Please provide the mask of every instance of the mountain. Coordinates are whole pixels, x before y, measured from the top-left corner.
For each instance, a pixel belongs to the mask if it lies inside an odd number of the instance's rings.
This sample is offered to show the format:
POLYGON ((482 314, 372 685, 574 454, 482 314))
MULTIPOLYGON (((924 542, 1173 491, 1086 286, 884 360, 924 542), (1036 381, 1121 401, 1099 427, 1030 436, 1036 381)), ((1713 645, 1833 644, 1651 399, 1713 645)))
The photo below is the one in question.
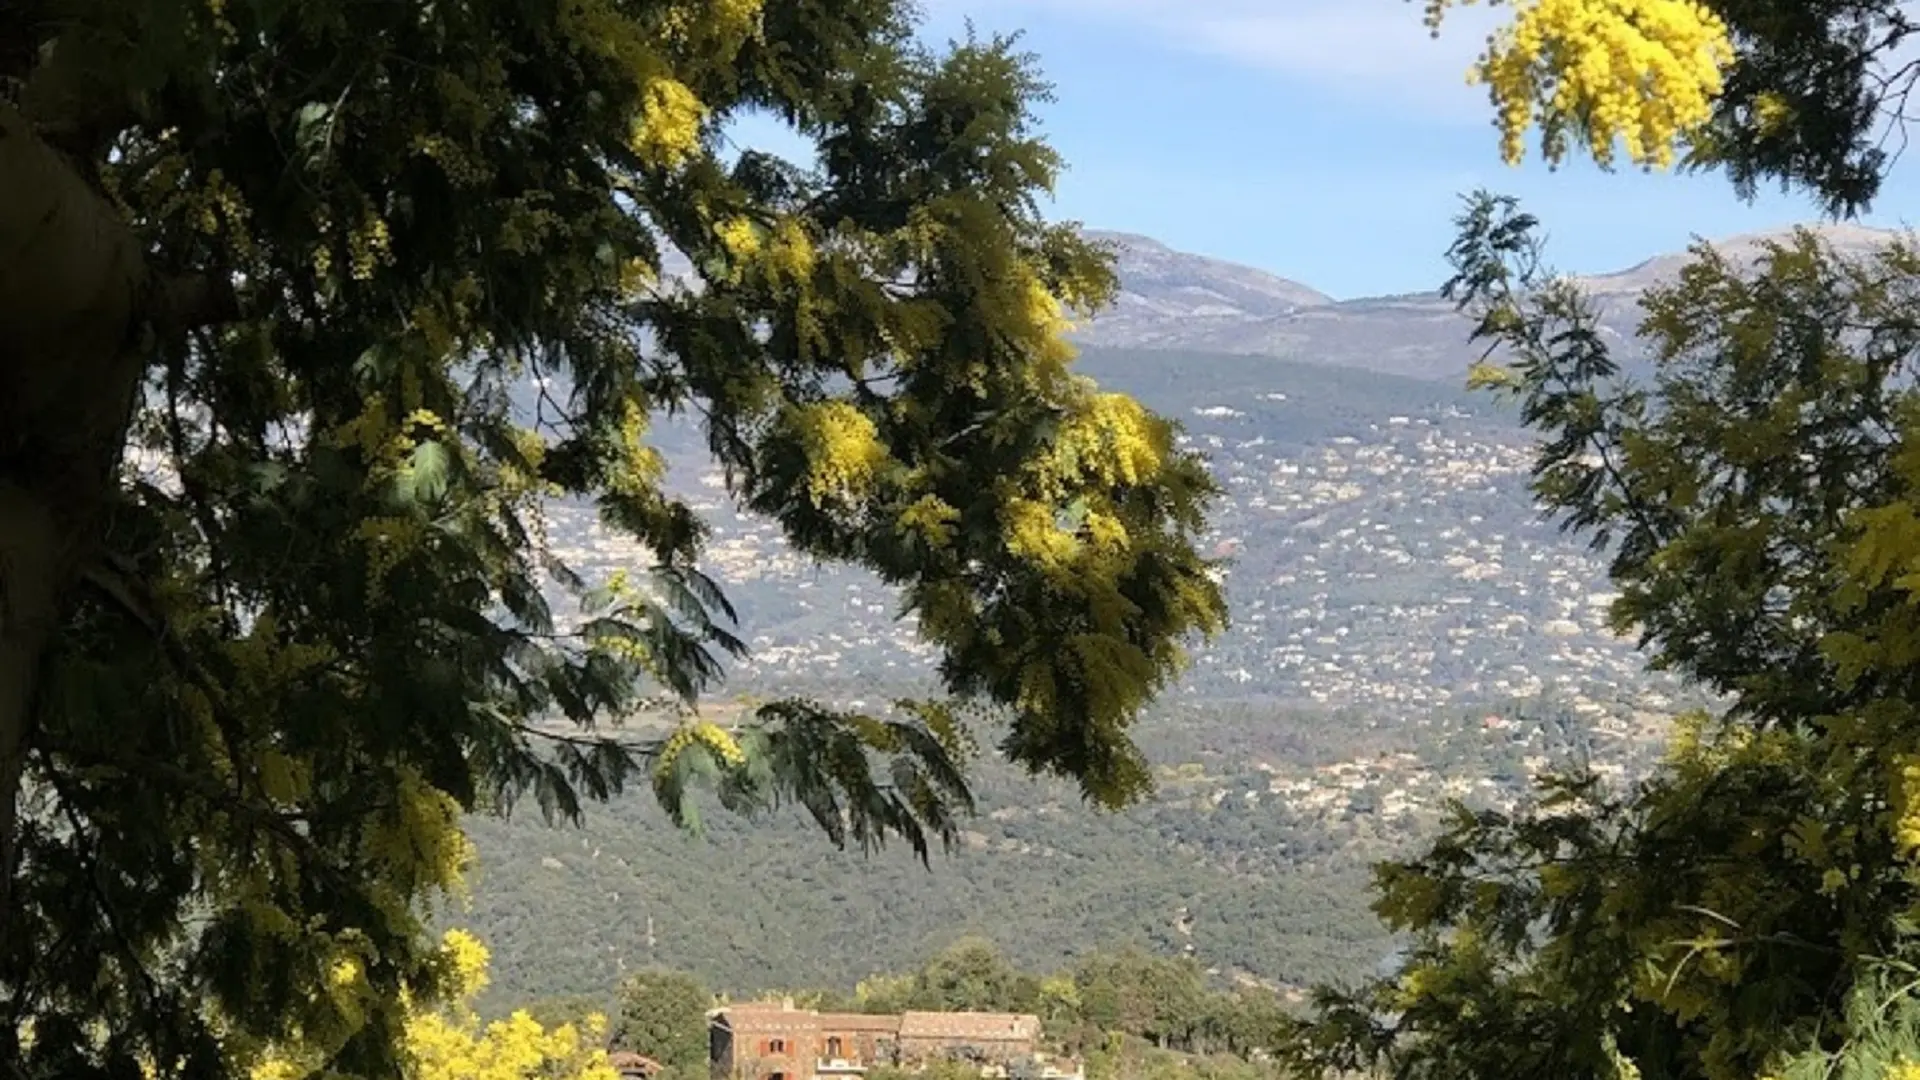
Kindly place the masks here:
MULTIPOLYGON (((1690 250, 1657 255, 1623 271, 1577 277, 1595 298, 1636 298, 1652 286, 1672 281, 1692 258, 1690 250)), ((1903 236, 1903 232, 1842 223, 1821 223, 1806 227, 1843 256, 1857 258, 1868 255, 1903 236)), ((1791 228, 1763 232, 1740 234, 1712 241, 1712 247, 1737 264, 1752 264, 1760 255, 1765 244, 1791 240, 1791 228)))
POLYGON ((1251 320, 1282 319, 1301 310, 1332 303, 1331 298, 1308 287, 1264 271, 1208 257, 1176 251, 1151 238, 1129 233, 1087 230, 1082 235, 1115 251, 1121 288, 1112 307, 1095 318, 1078 337, 1086 345, 1146 348, 1183 346, 1205 327, 1218 322, 1222 327, 1251 320))
MULTIPOLYGON (((1161 243, 1135 235, 1088 230, 1087 235, 1117 248, 1121 295, 1112 309, 1095 316, 1074 337, 1085 346, 1262 355, 1427 379, 1458 379, 1479 351, 1466 342, 1468 325, 1436 291, 1336 301, 1302 284, 1235 263, 1174 251, 1161 243)), ((1659 255, 1624 271, 1577 277, 1599 304, 1603 326, 1623 347, 1623 360, 1636 361, 1637 298, 1651 285, 1672 280, 1691 256, 1686 251, 1659 255)), ((1863 255, 1900 235, 1892 231, 1827 223, 1812 229, 1844 254, 1863 255)), ((1788 239, 1788 229, 1723 238, 1713 245, 1737 262, 1752 262, 1764 241, 1788 239)))

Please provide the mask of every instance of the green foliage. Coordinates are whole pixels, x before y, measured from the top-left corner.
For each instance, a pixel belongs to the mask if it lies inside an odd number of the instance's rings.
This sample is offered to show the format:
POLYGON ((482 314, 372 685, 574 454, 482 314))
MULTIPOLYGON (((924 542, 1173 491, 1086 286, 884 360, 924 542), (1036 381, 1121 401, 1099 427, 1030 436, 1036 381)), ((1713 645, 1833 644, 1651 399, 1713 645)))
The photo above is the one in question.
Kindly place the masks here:
POLYGON ((235 1076, 263 1043, 300 1041, 336 1075, 391 1075, 407 994, 425 1002, 444 981, 423 936, 431 896, 456 885, 468 856, 460 815, 533 797, 554 818, 646 779, 676 816, 702 780, 739 812, 800 804, 840 843, 950 843, 970 800, 959 770, 969 720, 1004 721, 1002 748, 1023 767, 1067 775, 1109 806, 1142 794, 1149 780, 1127 726, 1182 662, 1182 642, 1223 623, 1222 595, 1192 544, 1214 485, 1165 421, 1071 373, 1061 318, 1111 293, 1107 258, 1037 211, 1060 163, 1033 130, 1040 84, 1011 42, 966 40, 939 54, 912 44, 909 8, 889 0, 803 6, 632 0, 432 4, 35 0, 0 14, 0 130, 0 541, 0 1057, 30 1075, 235 1076), (645 421, 661 411, 697 413, 733 492, 811 556, 863 565, 903 590, 938 658, 944 694, 867 717, 777 701, 736 732, 690 719, 662 740, 619 726, 636 713, 688 711, 740 647, 725 599, 700 570, 703 522, 662 488, 645 421), (557 497, 591 505, 640 563, 612 580, 584 580, 545 542, 542 507, 557 497), (724 149, 727 124, 756 110, 782 117, 821 151, 818 169, 724 149), (660 283, 660 256, 670 246, 700 268, 697 290, 660 283), (333 982, 346 961, 364 970, 364 986, 333 982))
POLYGON ((583 1026, 588 1019, 597 1015, 604 1019, 610 1010, 600 996, 583 994, 558 996, 530 1001, 521 1006, 535 1022, 543 1028, 550 1029, 570 1024, 578 1027, 583 1026))
POLYGON ((994 1011, 1033 1012, 1039 1007, 1040 981, 1016 970, 990 941, 977 937, 963 938, 932 957, 914 976, 913 986, 905 1001, 910 1009, 933 1011, 994 1011))
POLYGON ((1658 354, 1658 379, 1650 389, 1621 382, 1584 296, 1541 268, 1533 221, 1507 201, 1480 196, 1462 218, 1451 293, 1479 320, 1477 335, 1503 352, 1525 418, 1544 435, 1534 475, 1535 495, 1561 522, 1611 550, 1617 626, 1637 628, 1650 659, 1726 697, 1724 714, 1684 717, 1663 770, 1624 793, 1577 774, 1545 783, 1535 807, 1512 815, 1464 811, 1422 857, 1381 867, 1377 911, 1416 939, 1401 972, 1353 994, 1323 994, 1323 1020, 1295 1049, 1321 1068, 1377 1062, 1396 1076, 1747 1078, 1772 1074, 1809 1054, 1867 1055, 1875 1038, 1861 995, 1887 1002, 1884 965, 1909 958, 1920 883, 1912 765, 1920 745, 1910 673, 1919 614, 1907 568, 1920 554, 1920 531, 1911 530, 1920 398, 1912 377, 1919 344, 1920 257, 1906 243, 1849 263, 1806 234, 1769 249, 1751 273, 1702 248, 1677 282, 1647 297, 1645 331, 1658 354))
POLYGON ((707 1011, 713 1004, 713 996, 698 979, 686 973, 658 970, 641 972, 623 981, 619 989, 618 1006, 611 1025, 610 1042, 613 1049, 635 1051, 659 1061, 681 1080, 698 1080, 705 1075, 709 1055, 707 1011))
POLYGON ((1094 955, 1081 964, 1075 973, 1082 1017, 1103 1030, 1129 1032, 1152 1040, 1157 1045, 1191 1045, 1198 1029, 1205 1000, 1204 980, 1197 965, 1189 959, 1166 961, 1131 949, 1120 952, 1094 955))
POLYGON ((1850 216, 1869 208, 1893 159, 1886 148, 1885 123, 1905 124, 1903 103, 1913 87, 1915 71, 1893 61, 1918 29, 1909 10, 1894 0, 1712 0, 1707 6, 1725 22, 1735 48, 1735 61, 1727 68, 1709 125, 1694 135, 1687 162, 1691 167, 1723 169, 1742 198, 1754 198, 1763 182, 1812 193, 1831 214, 1850 216))
POLYGON ((1846 1043, 1836 1050, 1814 1049, 1795 1056, 1778 1071, 1779 1080, 1909 1080, 1920 1074, 1920 998, 1915 997, 1915 977, 1920 974, 1910 963, 1894 962, 1869 966, 1848 994, 1845 1007, 1846 1043))

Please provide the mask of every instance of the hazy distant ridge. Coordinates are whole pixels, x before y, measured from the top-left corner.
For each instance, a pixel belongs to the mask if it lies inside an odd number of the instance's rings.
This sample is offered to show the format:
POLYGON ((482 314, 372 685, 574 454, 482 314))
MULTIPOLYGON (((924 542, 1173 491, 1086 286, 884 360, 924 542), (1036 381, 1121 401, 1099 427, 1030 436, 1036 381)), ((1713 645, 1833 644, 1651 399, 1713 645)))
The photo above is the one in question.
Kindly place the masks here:
MULTIPOLYGON (((1087 346, 1264 355, 1432 379, 1458 378, 1477 352, 1466 343, 1467 325, 1436 292, 1336 301, 1308 285, 1240 264, 1175 250, 1155 240, 1133 234, 1088 229, 1087 235, 1117 248, 1121 292, 1113 307, 1090 320, 1073 337, 1087 346)), ((1651 285, 1672 279, 1691 256, 1682 251, 1658 254, 1626 270, 1578 277, 1601 304, 1604 324, 1624 342, 1632 338, 1639 319, 1635 299, 1651 285)), ((1809 226, 1843 253, 1864 254, 1901 234, 1852 224, 1809 226)), ((1786 240, 1790 229, 1722 238, 1713 244, 1738 262, 1755 258, 1765 240, 1786 240)))

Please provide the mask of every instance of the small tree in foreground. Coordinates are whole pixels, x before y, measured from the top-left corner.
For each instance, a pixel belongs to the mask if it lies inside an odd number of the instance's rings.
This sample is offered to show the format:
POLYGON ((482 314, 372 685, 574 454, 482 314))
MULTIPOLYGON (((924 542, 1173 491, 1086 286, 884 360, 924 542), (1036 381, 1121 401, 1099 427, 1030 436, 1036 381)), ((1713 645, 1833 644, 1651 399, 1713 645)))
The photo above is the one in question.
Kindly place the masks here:
POLYGON ((1610 554, 1616 628, 1637 633, 1653 665, 1676 671, 1729 700, 1724 715, 1683 717, 1662 770, 1630 791, 1610 791, 1588 774, 1549 779, 1537 807, 1512 814, 1458 810, 1443 836, 1420 857, 1380 868, 1378 911, 1414 942, 1401 971, 1354 994, 1322 994, 1320 1019, 1301 1031, 1295 1057, 1317 1068, 1380 1067, 1394 1077, 1699 1079, 1885 1075, 1870 1063, 1920 1070, 1910 1019, 1920 1007, 1909 971, 1920 950, 1920 576, 1920 251, 1904 240, 1862 260, 1841 259, 1808 232, 1768 248, 1755 269, 1735 266, 1703 244, 1679 279, 1646 297, 1644 331, 1659 368, 1647 386, 1620 378, 1592 306, 1571 280, 1544 272, 1532 220, 1508 201, 1481 196, 1462 218, 1451 289, 1493 351, 1474 379, 1510 392, 1541 439, 1533 489, 1546 510, 1610 554))

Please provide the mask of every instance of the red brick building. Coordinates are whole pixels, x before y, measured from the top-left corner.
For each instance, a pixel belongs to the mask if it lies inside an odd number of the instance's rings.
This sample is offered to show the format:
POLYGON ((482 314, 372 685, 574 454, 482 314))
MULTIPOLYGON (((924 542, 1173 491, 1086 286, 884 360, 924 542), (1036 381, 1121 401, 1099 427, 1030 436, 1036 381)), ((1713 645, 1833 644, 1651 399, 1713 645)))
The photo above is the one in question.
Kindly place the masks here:
POLYGON ((818 1012, 793 1009, 789 1003, 758 1003, 737 1004, 717 1011, 710 1016, 710 1061, 717 1076, 738 1077, 747 1080, 812 1080, 820 1033, 818 1012))
POLYGON ((1016 1060, 1034 1060, 1039 1048, 1040 1025, 1037 1016, 1017 1014, 910 1012, 902 1015, 830 1013, 797 1009, 789 1003, 748 1003, 717 1010, 710 1018, 711 1062, 716 1075, 734 1080, 851 1080, 875 1066, 911 1067, 940 1059, 955 1059, 979 1063, 987 1072, 999 1072, 1016 1060))

